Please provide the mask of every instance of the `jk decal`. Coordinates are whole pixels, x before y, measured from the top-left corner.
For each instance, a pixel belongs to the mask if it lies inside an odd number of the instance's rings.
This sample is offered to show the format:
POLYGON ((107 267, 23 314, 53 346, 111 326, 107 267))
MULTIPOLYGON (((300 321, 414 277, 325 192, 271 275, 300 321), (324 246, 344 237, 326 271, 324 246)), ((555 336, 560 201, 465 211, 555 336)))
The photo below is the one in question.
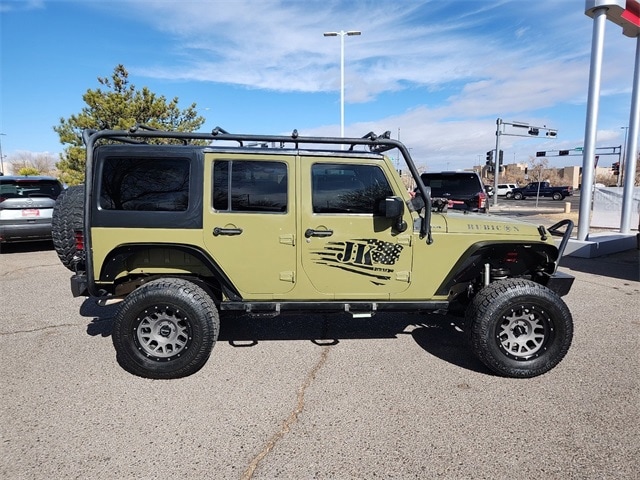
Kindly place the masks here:
POLYGON ((374 239, 355 239, 343 242, 328 242, 324 249, 310 252, 315 256, 314 263, 336 268, 371 278, 372 283, 382 285, 386 281, 390 280, 394 271, 393 267, 400 257, 403 247, 402 245, 392 243, 374 239))

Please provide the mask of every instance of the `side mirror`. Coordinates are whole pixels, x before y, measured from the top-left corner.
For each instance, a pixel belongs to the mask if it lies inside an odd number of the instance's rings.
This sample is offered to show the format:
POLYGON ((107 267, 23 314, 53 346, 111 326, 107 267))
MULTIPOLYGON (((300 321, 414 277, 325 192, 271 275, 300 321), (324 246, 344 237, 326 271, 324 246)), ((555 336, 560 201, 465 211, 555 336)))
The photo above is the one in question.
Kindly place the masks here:
POLYGON ((405 207, 404 202, 401 197, 386 197, 380 204, 382 212, 386 218, 395 219, 394 229, 400 232, 404 232, 407 228, 407 223, 403 220, 404 208, 405 207))
POLYGON ((382 203, 383 207, 383 212, 386 218, 396 218, 402 216, 404 212, 404 204, 403 200, 399 197, 386 197, 382 203))

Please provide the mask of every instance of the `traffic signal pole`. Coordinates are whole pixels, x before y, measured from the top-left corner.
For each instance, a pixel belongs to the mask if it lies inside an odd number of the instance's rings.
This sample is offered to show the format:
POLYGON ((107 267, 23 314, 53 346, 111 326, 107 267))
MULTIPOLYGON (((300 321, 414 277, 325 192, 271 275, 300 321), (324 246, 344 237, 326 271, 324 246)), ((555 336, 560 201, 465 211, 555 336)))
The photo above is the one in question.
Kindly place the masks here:
POLYGON ((498 188, 500 168, 499 160, 500 144, 501 131, 502 119, 498 118, 496 121, 497 126, 496 133, 496 144, 495 151, 493 157, 494 182, 493 203, 494 207, 498 205, 498 188))
MULTIPOLYGON (((499 118, 496 121, 496 148, 491 162, 494 170, 494 183, 493 206, 498 205, 498 187, 500 168, 502 164, 502 157, 500 147, 500 137, 503 135, 529 138, 538 137, 541 131, 545 132, 545 136, 554 140, 557 136, 557 130, 543 126, 533 126, 524 122, 506 122, 499 118), (527 129, 527 135, 515 133, 513 129, 527 129), (509 131, 505 131, 505 126, 511 127, 509 131)), ((488 160, 491 152, 487 152, 488 160)))

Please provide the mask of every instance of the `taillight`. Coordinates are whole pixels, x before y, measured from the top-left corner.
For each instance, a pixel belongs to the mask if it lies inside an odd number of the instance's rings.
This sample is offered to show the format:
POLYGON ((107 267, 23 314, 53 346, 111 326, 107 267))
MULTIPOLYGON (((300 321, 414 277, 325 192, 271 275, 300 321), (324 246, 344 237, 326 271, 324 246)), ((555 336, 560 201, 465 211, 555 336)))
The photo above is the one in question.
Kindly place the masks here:
POLYGON ((479 209, 486 208, 487 200, 487 196, 484 192, 480 192, 478 196, 478 207, 479 209))
POLYGON ((76 231, 75 234, 75 241, 76 251, 80 251, 84 250, 84 241, 83 232, 81 231, 76 231))

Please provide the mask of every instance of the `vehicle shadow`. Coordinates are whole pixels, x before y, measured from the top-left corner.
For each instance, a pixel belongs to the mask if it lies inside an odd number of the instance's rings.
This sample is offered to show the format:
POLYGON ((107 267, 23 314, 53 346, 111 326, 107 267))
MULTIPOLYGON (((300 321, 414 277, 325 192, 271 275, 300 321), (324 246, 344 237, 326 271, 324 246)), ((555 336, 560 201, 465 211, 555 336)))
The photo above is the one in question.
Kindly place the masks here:
POLYGON ((41 241, 18 242, 14 243, 4 243, 0 244, 0 253, 28 253, 32 252, 41 251, 54 250, 53 242, 50 240, 45 240, 41 241))
POLYGON ((640 251, 635 249, 625 251, 593 258, 584 258, 567 256, 562 258, 560 262, 560 266, 568 269, 596 275, 605 276, 622 280, 633 281, 637 282, 640 281, 640 251))
MULTIPOLYGON (((444 361, 468 370, 489 375, 494 375, 470 351, 461 327, 461 319, 452 315, 429 314, 399 314, 377 313, 373 318, 353 318, 347 314, 285 314, 275 317, 264 317, 253 315, 235 314, 222 316, 218 342, 223 341, 236 348, 249 348, 266 341, 301 340, 309 341, 318 346, 331 346, 339 344, 341 340, 364 339, 395 339, 409 334, 419 347, 429 354, 444 361)), ((114 318, 118 309, 118 305, 99 306, 95 299, 87 299, 80 308, 80 315, 93 318, 87 327, 87 335, 107 337, 111 336, 114 318)))

